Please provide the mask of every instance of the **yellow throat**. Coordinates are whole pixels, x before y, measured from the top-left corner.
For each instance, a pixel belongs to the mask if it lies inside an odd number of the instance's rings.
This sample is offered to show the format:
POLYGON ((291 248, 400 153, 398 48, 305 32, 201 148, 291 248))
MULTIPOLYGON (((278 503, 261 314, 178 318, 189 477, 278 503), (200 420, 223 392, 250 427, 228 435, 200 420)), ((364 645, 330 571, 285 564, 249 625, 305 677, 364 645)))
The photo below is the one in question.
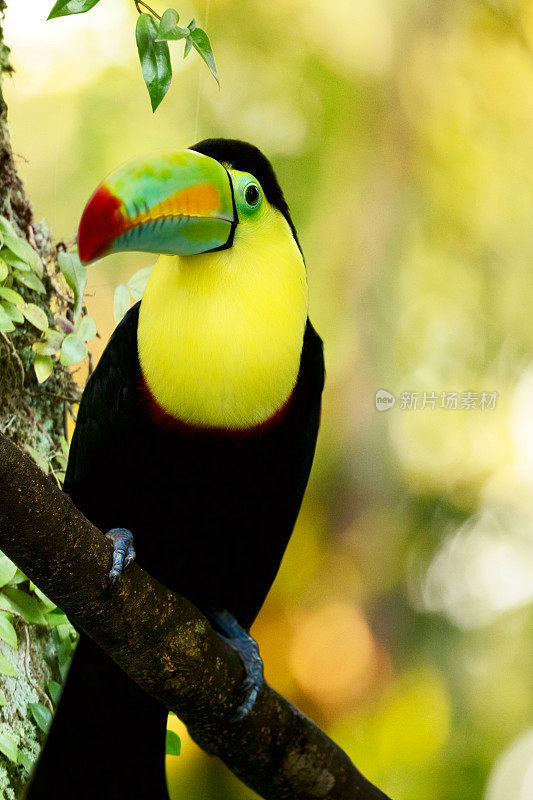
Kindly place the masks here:
POLYGON ((306 272, 302 257, 285 217, 265 200, 259 218, 252 222, 245 220, 237 225, 233 245, 225 250, 193 256, 161 256, 152 272, 141 302, 138 331, 138 349, 143 376, 154 398, 162 409, 179 420, 199 426, 245 429, 266 421, 283 406, 295 386, 299 369, 308 306, 306 272))

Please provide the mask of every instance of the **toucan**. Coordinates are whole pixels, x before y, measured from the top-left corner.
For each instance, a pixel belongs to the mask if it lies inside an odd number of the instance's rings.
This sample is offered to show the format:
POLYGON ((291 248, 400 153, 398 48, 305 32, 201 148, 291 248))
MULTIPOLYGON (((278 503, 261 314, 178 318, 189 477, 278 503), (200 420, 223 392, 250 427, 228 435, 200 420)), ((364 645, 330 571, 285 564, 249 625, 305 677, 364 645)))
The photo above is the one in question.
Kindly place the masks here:
MULTIPOLYGON (((313 460, 319 424, 324 373, 323 344, 309 320, 306 267, 289 209, 270 163, 257 147, 238 140, 208 139, 187 148, 139 157, 117 169, 96 189, 81 217, 78 236, 79 259, 86 264, 118 251, 140 251, 159 254, 140 303, 131 308, 115 330, 83 393, 71 446, 64 488, 80 510, 113 541, 111 581, 134 559, 163 584, 193 602, 237 649, 245 666, 245 679, 234 725, 250 712, 262 682, 262 662, 249 632, 276 575, 297 518, 313 460)), ((168 800, 164 769, 167 710, 136 685, 97 645, 82 633, 56 715, 27 796, 29 800, 168 800)))

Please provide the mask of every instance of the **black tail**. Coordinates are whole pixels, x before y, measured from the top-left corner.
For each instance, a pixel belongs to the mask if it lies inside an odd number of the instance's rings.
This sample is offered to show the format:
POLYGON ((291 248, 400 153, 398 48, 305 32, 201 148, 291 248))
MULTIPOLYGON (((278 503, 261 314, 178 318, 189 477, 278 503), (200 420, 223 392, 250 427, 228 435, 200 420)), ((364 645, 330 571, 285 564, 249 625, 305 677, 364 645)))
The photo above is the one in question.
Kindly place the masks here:
POLYGON ((118 800, 169 800, 166 784, 164 763, 167 710, 138 686, 98 647, 88 637, 81 635, 64 691, 50 732, 27 795, 27 800, 118 800))

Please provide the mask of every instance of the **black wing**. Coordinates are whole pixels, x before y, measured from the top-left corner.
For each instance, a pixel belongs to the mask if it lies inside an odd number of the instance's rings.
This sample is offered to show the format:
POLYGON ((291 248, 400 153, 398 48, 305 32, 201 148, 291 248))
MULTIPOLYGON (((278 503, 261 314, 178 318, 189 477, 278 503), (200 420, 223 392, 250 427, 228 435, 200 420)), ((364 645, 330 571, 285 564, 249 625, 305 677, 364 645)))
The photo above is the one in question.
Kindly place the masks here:
MULTIPOLYGON (((126 455, 123 451, 124 437, 129 438, 136 427, 142 428, 144 423, 139 401, 139 390, 141 378, 137 347, 137 329, 140 302, 129 310, 114 332, 85 388, 78 412, 76 425, 70 448, 68 463, 63 490, 72 497, 76 504, 96 525, 113 527, 114 523, 107 520, 105 512, 109 505, 120 504, 120 497, 117 488, 117 473, 120 469, 120 463, 126 455)), ((111 515, 116 519, 119 509, 111 515)))

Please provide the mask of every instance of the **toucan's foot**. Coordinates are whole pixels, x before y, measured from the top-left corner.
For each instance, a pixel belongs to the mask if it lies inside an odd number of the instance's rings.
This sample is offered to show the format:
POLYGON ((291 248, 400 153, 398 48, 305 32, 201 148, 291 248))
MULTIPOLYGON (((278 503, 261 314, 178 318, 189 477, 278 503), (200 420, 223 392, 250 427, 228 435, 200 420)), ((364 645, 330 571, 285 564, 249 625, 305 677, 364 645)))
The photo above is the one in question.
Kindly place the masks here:
POLYGON ((212 619, 220 630, 220 635, 237 650, 245 668, 245 678, 243 682, 243 688, 246 693, 243 703, 238 707, 236 714, 232 717, 231 722, 236 722, 243 719, 249 714, 253 707, 263 683, 263 664, 256 641, 239 624, 230 612, 226 610, 211 614, 212 619))
POLYGON ((133 535, 127 528, 113 528, 106 533, 106 537, 113 543, 113 555, 112 568, 109 574, 109 580, 112 587, 116 580, 127 567, 135 560, 136 554, 133 545, 133 535))

